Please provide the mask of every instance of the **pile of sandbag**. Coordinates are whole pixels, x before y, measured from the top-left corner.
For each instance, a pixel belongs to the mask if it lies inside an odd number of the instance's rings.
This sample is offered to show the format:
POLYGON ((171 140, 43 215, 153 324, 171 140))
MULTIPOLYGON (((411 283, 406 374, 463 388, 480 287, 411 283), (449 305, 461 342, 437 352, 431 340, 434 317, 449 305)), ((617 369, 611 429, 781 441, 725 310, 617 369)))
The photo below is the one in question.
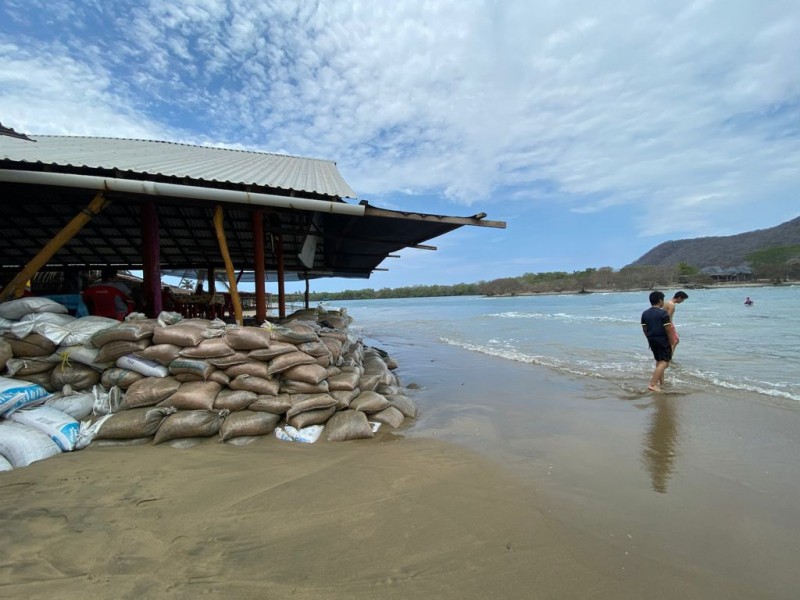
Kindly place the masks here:
MULTIPOLYGON (((32 421, 64 422, 52 413, 32 419, 24 416, 39 403, 75 421, 68 428, 75 439, 69 449, 56 445, 56 452, 81 447, 93 439, 159 443, 182 438, 218 436, 222 440, 275 433, 277 438, 313 442, 324 430, 329 441, 371 438, 379 425, 396 428, 417 415, 415 406, 404 394, 394 371, 396 363, 382 351, 365 346, 348 328, 350 320, 344 311, 299 311, 277 326, 269 322, 260 327, 244 327, 203 319, 183 319, 175 313, 162 313, 157 320, 135 315, 123 322, 98 317, 70 318, 63 306, 44 298, 26 298, 0 304, 0 372, 12 382, 7 388, 25 387, 27 391, 0 413, 0 425, 33 428, 32 421), (78 429, 77 422, 92 417, 78 429), (19 410, 18 419, 10 419, 19 410)), ((0 455, 15 453, 5 448, 0 439, 0 455)), ((14 439, 25 436, 17 427, 14 439)), ((9 433, 0 428, 0 438, 9 433)), ((20 467, 24 459, 11 464, 20 467)), ((35 456, 45 458, 43 450, 35 456)))

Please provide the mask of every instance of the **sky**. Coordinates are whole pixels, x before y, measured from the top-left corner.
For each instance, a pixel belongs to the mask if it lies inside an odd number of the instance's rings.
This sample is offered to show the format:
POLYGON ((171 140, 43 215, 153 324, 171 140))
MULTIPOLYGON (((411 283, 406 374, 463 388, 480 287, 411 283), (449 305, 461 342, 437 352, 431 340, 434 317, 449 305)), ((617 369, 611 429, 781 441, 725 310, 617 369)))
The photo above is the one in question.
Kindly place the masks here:
POLYGON ((540 272, 624 267, 663 241, 735 234, 774 226, 800 215, 800 8, 799 1, 511 0, 364 1, 360 0, 4 0, 0 5, 0 123, 26 133, 140 138, 258 150, 333 160, 358 197, 383 208, 458 216, 487 212, 487 219, 507 221, 507 229, 464 227, 429 242, 437 251, 405 249, 398 258, 388 258, 370 279, 313 280, 312 291, 466 283, 540 272))

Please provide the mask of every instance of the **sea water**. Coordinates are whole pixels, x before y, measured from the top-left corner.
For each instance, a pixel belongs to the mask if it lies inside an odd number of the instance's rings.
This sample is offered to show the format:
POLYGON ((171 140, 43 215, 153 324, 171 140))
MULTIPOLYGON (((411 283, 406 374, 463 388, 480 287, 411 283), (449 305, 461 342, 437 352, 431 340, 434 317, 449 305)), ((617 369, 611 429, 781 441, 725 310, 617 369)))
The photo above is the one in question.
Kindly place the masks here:
MULTIPOLYGON (((557 294, 505 297, 452 297, 350 301, 325 304, 327 308, 344 307, 355 320, 353 329, 378 341, 389 337, 410 342, 417 340, 446 344, 516 362, 538 364, 565 375, 599 379, 633 394, 646 388, 654 363, 640 324, 640 315, 649 305, 647 291, 576 294, 557 294)), ((681 340, 666 378, 669 389, 684 391, 734 390, 789 402, 800 402, 800 312, 796 310, 800 296, 798 284, 762 287, 734 287, 687 290, 690 298, 677 306, 674 320, 681 340), (744 304, 746 295, 755 301, 750 307, 744 304)), ((663 290, 668 298, 677 290, 663 290)))

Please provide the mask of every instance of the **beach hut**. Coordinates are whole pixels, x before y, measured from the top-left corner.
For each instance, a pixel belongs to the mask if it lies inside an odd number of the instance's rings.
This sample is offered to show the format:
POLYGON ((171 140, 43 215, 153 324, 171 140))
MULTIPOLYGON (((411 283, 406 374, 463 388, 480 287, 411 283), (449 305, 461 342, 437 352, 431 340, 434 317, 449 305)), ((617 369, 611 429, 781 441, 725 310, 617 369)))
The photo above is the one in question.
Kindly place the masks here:
POLYGON ((242 321, 237 284, 250 281, 255 285, 257 321, 266 318, 265 283, 276 282, 280 315, 285 315, 284 283, 288 280, 308 280, 323 277, 367 278, 399 250, 406 247, 436 249, 424 242, 465 225, 505 228, 504 222, 486 220, 484 213, 462 218, 382 209, 357 198, 332 161, 251 151, 147 140, 31 135, 31 141, 0 135, 0 278, 6 286, 0 292, 0 301, 18 295, 32 275, 38 271, 107 266, 144 272, 145 313, 153 317, 162 310, 160 284, 162 275, 204 270, 212 290, 221 275, 226 279, 237 323, 242 321))

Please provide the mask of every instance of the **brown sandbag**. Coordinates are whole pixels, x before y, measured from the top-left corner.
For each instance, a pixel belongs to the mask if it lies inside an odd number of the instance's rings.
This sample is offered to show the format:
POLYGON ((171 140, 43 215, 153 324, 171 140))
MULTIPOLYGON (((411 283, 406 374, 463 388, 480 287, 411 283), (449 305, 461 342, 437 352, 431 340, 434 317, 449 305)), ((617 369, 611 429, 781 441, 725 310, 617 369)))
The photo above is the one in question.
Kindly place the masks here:
POLYGON ((249 351, 248 355, 250 359, 265 361, 269 361, 274 358, 283 354, 297 351, 297 347, 293 344, 285 342, 281 342, 272 340, 268 348, 262 348, 249 351))
POLYGON ((348 372, 342 372, 339 374, 328 378, 329 391, 352 391, 357 387, 360 379, 360 373, 353 371, 348 372))
POLYGON ((246 362, 250 359, 247 352, 235 351, 234 353, 226 356, 216 357, 211 357, 207 359, 209 363, 216 367, 216 368, 225 369, 231 366, 246 362))
POLYGON ((214 406, 214 402, 222 387, 219 383, 206 381, 190 382, 182 383, 176 392, 160 402, 157 406, 166 407, 171 406, 181 410, 211 410, 214 406))
POLYGON ((325 356, 316 357, 315 359, 315 363, 320 366, 327 369, 327 367, 329 367, 331 363, 331 359, 330 355, 325 356))
POLYGON ((101 378, 101 382, 104 388, 109 389, 114 386, 120 387, 118 388, 125 390, 135 382, 144 378, 143 374, 127 369, 117 367, 113 367, 103 371, 101 378))
POLYGON ((226 409, 232 412, 242 410, 246 408, 256 400, 259 396, 254 392, 243 390, 233 390, 225 388, 221 390, 214 400, 213 408, 218 409, 226 409))
POLYGON ((285 414, 291 408, 292 404, 290 395, 286 394, 281 394, 277 395, 260 395, 248 406, 248 410, 262 412, 267 412, 278 415, 285 414))
POLYGON ((291 394, 312 394, 327 393, 329 390, 327 381, 322 381, 316 384, 285 379, 282 379, 280 383, 280 392, 291 394))
POLYGON ((235 350, 252 350, 270 347, 271 337, 269 330, 265 328, 249 326, 244 327, 234 327, 227 329, 223 337, 224 341, 235 350))
POLYGON ((70 366, 59 365, 51 371, 51 384, 56 389, 61 389, 68 384, 75 390, 84 390, 89 389, 101 381, 101 374, 90 367, 83 365, 77 364, 70 366))
POLYGON ((243 436, 257 436, 269 434, 275 429, 280 419, 278 415, 272 414, 265 412, 255 412, 247 410, 233 413, 227 416, 220 427, 219 436, 221 441, 243 436))
POLYGON ((208 379, 209 375, 215 370, 215 367, 206 361, 198 359, 180 357, 170 362, 168 368, 173 375, 184 373, 196 375, 204 379, 208 379))
POLYGON ((317 364, 302 364, 290 368, 282 372, 281 376, 286 379, 291 380, 304 382, 312 384, 318 384, 329 376, 327 369, 317 364))
POLYGON ((272 340, 291 343, 296 345, 302 343, 316 341, 318 340, 318 336, 315 330, 309 326, 300 324, 294 324, 286 323, 285 325, 274 326, 270 331, 272 340))
POLYGON ((280 390, 280 385, 278 381, 274 379, 270 379, 243 374, 236 377, 230 382, 229 387, 234 390, 245 390, 254 392, 260 395, 277 395, 280 390))
POLYGON ((37 384, 47 391, 52 393, 60 389, 53 386, 51 382, 51 371, 45 371, 45 372, 34 374, 21 376, 16 374, 13 378, 37 384))
POLYGON ((150 360, 154 360, 163 366, 168 366, 170 362, 178 357, 182 347, 174 344, 155 344, 136 353, 137 356, 150 360))
POLYGON ((132 384, 123 396, 121 403, 121 409, 128 409, 146 406, 153 406, 170 396, 178 390, 182 384, 172 377, 158 378, 146 377, 132 384))
POLYGON ((230 382, 230 378, 222 371, 218 369, 213 369, 205 379, 202 375, 200 375, 193 373, 179 373, 172 376, 181 383, 197 381, 213 381, 223 386, 227 386, 230 382))
POLYGON ((310 410, 314 410, 336 406, 336 400, 328 394, 323 394, 307 395, 303 394, 291 396, 292 404, 291 408, 287 411, 286 415, 287 419, 292 417, 297 414, 310 410))
POLYGON ((14 359, 9 367, 10 370, 20 364, 21 366, 15 370, 13 374, 23 376, 28 375, 32 375, 52 370, 58 363, 55 363, 47 357, 40 358, 36 358, 14 359))
POLYGON ((48 356, 54 353, 57 346, 49 339, 37 333, 32 333, 21 339, 17 339, 13 334, 7 333, 4 337, 6 341, 11 347, 14 357, 23 358, 48 356))
POLYGON ((13 351, 11 346, 6 340, 0 339, 0 372, 2 372, 5 368, 7 361, 13 357, 13 351))
POLYGON ((218 338, 205 339, 195 346, 184 348, 180 351, 180 356, 190 358, 199 358, 206 359, 233 355, 236 351, 228 345, 222 338, 218 338))
POLYGON ((155 319, 143 319, 122 322, 111 327, 105 328, 98 331, 91 336, 90 340, 93 345, 100 348, 113 341, 126 341, 133 342, 145 339, 152 338, 157 322, 155 319))
POLYGON ((384 396, 372 391, 361 391, 363 392, 350 403, 350 409, 362 411, 368 414, 377 413, 389 407, 390 403, 384 396))
POLYGON ((154 445, 174 439, 196 437, 209 437, 217 434, 223 421, 228 415, 228 410, 187 410, 177 412, 167 417, 162 423, 158 429, 153 440, 154 445))
POLYGON ((172 344, 184 347, 190 347, 195 346, 205 339, 203 327, 181 321, 179 323, 165 327, 156 327, 154 331, 153 340, 153 344, 172 344))
POLYGON ((234 378, 242 374, 266 378, 272 377, 269 371, 269 364, 265 362, 256 360, 248 360, 245 362, 225 368, 225 372, 229 377, 234 378))
POLYGON ((403 424, 405 417, 398 409, 393 406, 390 406, 385 409, 376 413, 370 415, 370 419, 374 421, 386 424, 393 428, 398 428, 403 424))
POLYGON ((117 359, 128 354, 139 354, 145 348, 152 344, 148 338, 133 342, 121 340, 110 341, 101 347, 97 355, 95 361, 98 363, 115 363, 117 359))
POLYGON ((330 356, 330 351, 325 343, 320 340, 317 340, 313 342, 307 342, 297 345, 297 349, 310 355, 316 357, 330 356))
POLYGON ((407 397, 400 394, 391 394, 384 397, 407 418, 416 418, 417 414, 417 410, 413 401, 407 397))
POLYGON ((344 410, 338 412, 332 416, 326 424, 327 438, 330 441, 345 441, 355 439, 366 439, 375 437, 373 431, 365 413, 361 411, 351 410, 344 410))
POLYGON ((299 429, 313 425, 325 423, 336 411, 335 405, 330 407, 314 410, 305 411, 297 414, 287 419, 287 423, 291 426, 299 429))
POLYGON ((269 370, 270 374, 275 374, 280 373, 292 367, 302 364, 310 364, 315 362, 315 358, 303 352, 297 351, 284 354, 278 356, 269 361, 269 370))
POLYGON ((332 356, 335 363, 340 358, 342 351, 342 342, 335 338, 327 336, 320 336, 320 341, 325 345, 332 356))
POLYGON ((357 397, 361 393, 360 389, 356 388, 353 390, 339 390, 329 391, 329 393, 337 402, 336 406, 338 410, 343 410, 349 408, 351 401, 357 397))
POLYGON ((165 418, 178 410, 173 407, 142 407, 113 413, 102 424, 93 439, 131 439, 148 438, 154 435, 165 418))

